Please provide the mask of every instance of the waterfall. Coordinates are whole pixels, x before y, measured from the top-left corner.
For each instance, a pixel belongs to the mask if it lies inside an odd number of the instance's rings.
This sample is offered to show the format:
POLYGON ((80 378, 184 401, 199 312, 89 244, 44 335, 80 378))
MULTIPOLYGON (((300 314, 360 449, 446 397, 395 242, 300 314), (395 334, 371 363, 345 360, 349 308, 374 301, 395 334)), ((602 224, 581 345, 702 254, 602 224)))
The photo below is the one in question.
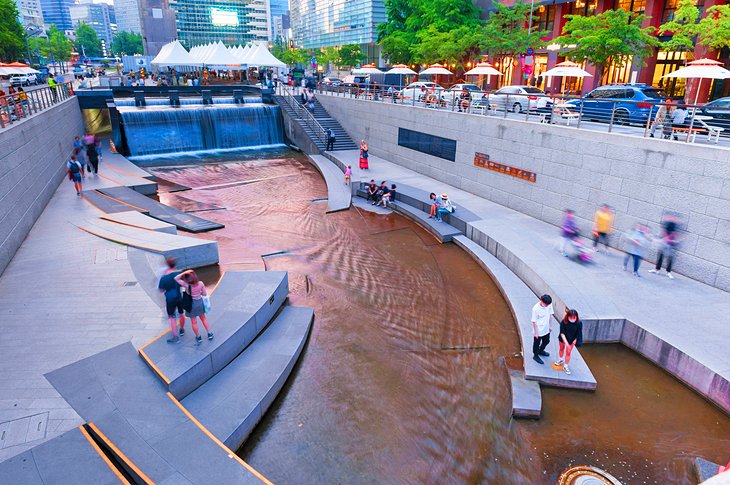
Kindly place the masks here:
POLYGON ((187 105, 177 108, 157 106, 142 108, 123 107, 119 109, 130 155, 134 156, 215 150, 273 146, 283 144, 284 140, 282 117, 278 106, 252 103, 241 105, 222 105, 204 106, 187 105))

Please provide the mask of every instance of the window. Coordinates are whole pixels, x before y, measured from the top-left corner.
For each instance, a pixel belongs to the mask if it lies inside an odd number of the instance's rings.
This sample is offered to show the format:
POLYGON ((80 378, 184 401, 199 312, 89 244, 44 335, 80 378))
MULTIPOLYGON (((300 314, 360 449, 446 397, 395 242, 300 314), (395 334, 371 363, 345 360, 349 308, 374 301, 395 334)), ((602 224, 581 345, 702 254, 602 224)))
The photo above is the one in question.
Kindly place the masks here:
POLYGON ((533 19, 532 28, 535 30, 541 31, 545 30, 551 32, 553 31, 554 27, 555 14, 556 10, 556 5, 544 6, 546 5, 541 5, 535 9, 533 13, 533 19))
POLYGON ((456 140, 448 139, 437 136, 401 128, 399 128, 398 137, 398 145, 414 150, 451 161, 455 161, 456 149, 456 140))
POLYGON ((646 4, 646 0, 617 0, 616 8, 624 10, 633 14, 642 14, 645 12, 646 4))
MULTIPOLYGON (((679 0, 665 0, 661 23, 665 23, 673 20, 675 12, 679 2, 679 0)), ((704 0, 697 0, 696 5, 700 11, 700 17, 704 9, 704 0)))
POLYGON ((587 16, 591 16, 595 15, 597 6, 597 0, 577 0, 575 3, 571 4, 570 14, 575 15, 587 16))

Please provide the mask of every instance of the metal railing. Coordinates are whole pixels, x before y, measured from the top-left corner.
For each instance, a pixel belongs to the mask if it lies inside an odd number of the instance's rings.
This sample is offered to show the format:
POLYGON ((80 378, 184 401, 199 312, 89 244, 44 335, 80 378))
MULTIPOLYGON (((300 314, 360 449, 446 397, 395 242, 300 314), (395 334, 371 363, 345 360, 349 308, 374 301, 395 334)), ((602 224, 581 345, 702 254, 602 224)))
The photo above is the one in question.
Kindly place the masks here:
POLYGON ((677 108, 676 102, 659 112, 664 103, 662 99, 648 99, 641 101, 620 98, 560 97, 536 93, 520 94, 507 94, 480 92, 471 92, 468 99, 462 99, 460 91, 453 92, 445 89, 430 91, 415 90, 397 86, 330 86, 318 85, 317 94, 447 111, 460 112, 545 124, 559 124, 579 129, 662 138, 692 142, 699 140, 730 147, 730 108, 709 107, 704 105, 683 105, 684 113, 673 113, 677 108))
POLYGON ((295 112, 297 117, 305 122, 314 133, 320 140, 321 142, 326 144, 327 140, 327 131, 316 119, 312 113, 310 113, 308 109, 293 96, 289 90, 285 89, 282 89, 278 92, 285 101, 295 112))
POLYGON ((70 81, 67 83, 59 84, 55 87, 46 87, 0 96, 0 128, 5 128, 15 123, 47 109, 73 96, 73 92, 70 81))

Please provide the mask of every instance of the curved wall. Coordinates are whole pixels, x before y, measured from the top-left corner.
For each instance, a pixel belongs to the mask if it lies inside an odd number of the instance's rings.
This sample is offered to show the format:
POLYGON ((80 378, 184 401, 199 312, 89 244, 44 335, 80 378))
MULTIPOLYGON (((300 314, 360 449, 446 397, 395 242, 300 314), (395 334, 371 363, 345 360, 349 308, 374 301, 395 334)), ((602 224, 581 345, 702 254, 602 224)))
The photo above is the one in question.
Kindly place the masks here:
POLYGON ((636 222, 648 223, 654 234, 659 233, 659 223, 665 211, 680 212, 686 220, 684 237, 675 264, 677 272, 730 292, 730 150, 701 144, 690 144, 583 130, 568 127, 508 120, 500 118, 328 96, 322 93, 317 99, 331 115, 339 121, 353 139, 366 139, 373 154, 477 195, 555 225, 559 224, 563 209, 568 208, 575 210, 584 235, 591 231, 593 214, 598 205, 605 202, 614 207, 618 232, 611 241, 614 246, 622 247, 621 231, 626 231, 636 222), (398 127, 457 140, 456 157, 454 162, 409 149, 398 145, 398 127), (533 183, 473 166, 475 151, 488 154, 491 160, 535 172, 538 179, 533 183))

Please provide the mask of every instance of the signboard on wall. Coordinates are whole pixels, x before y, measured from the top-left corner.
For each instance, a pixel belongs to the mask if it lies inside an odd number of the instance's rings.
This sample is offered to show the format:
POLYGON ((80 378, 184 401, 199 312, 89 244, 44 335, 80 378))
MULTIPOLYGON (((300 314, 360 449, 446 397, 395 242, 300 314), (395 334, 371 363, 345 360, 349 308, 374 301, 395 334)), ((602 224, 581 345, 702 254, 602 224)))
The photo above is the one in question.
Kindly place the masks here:
POLYGON ((478 167, 483 168, 507 175, 534 183, 536 180, 536 173, 497 162, 491 160, 488 154, 477 152, 476 151, 473 164, 478 167))

